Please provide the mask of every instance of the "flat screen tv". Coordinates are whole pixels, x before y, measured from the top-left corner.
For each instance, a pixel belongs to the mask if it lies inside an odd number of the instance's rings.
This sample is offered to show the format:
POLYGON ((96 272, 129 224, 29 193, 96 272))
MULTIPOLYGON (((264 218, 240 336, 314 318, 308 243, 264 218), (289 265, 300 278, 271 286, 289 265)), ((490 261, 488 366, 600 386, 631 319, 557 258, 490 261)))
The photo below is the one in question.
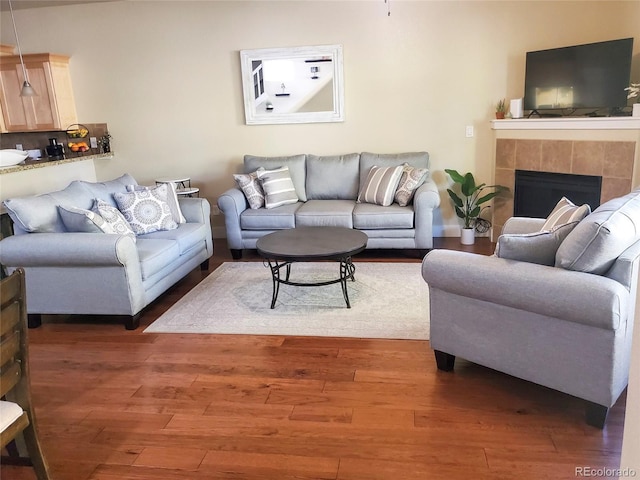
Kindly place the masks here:
POLYGON ((524 109, 540 114, 563 115, 581 114, 588 115, 614 115, 627 105, 627 93, 624 89, 629 86, 630 80, 633 45, 633 38, 620 39, 588 44, 528 52, 526 58, 524 109))

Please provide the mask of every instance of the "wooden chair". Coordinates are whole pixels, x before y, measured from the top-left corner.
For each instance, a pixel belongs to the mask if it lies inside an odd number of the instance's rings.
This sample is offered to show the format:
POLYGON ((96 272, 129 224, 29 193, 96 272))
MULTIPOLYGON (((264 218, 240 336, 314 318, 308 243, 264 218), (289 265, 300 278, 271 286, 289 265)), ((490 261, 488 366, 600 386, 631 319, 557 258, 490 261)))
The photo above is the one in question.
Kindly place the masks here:
POLYGON ((34 469, 38 480, 50 480, 47 464, 42 454, 37 436, 35 415, 31 400, 28 359, 27 322, 24 269, 19 268, 11 275, 0 282, 0 399, 0 448, 6 448, 11 453, 17 452, 14 440, 22 431, 30 462, 34 469))

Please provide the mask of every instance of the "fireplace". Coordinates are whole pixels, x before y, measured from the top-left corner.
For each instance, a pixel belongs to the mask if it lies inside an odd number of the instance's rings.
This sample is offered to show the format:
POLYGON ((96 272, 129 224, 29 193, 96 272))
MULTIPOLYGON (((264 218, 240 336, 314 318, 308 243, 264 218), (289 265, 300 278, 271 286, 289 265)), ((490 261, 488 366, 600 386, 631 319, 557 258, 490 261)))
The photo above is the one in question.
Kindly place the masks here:
POLYGON ((577 205, 588 204, 593 210, 600 205, 602 181, 601 176, 546 172, 541 171, 515 170, 515 183, 513 205, 513 216, 546 218, 560 199, 564 196, 577 205))

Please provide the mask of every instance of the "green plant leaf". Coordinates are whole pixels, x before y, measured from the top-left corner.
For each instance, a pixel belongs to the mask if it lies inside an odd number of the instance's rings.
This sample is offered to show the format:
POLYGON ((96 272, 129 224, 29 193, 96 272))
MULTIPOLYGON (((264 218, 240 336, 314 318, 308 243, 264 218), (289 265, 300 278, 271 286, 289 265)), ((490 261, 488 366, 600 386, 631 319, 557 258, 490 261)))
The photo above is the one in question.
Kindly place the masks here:
POLYGON ((463 206, 463 200, 454 192, 450 189, 447 189, 447 191, 450 197, 456 206, 461 207, 463 206))
POLYGON ((496 196, 498 192, 491 192, 479 198, 476 202, 477 205, 480 205, 490 200, 496 196))
POLYGON ((454 206, 455 210, 458 217, 466 220, 466 216, 465 214, 461 208, 457 206, 454 206))
POLYGON ((475 180, 470 171, 464 177, 464 181, 462 184, 461 190, 464 195, 468 197, 472 195, 477 189, 475 184, 475 180))
POLYGON ((450 175, 450 176, 455 183, 462 184, 464 183, 464 178, 460 173, 453 169, 445 169, 445 172, 450 175))

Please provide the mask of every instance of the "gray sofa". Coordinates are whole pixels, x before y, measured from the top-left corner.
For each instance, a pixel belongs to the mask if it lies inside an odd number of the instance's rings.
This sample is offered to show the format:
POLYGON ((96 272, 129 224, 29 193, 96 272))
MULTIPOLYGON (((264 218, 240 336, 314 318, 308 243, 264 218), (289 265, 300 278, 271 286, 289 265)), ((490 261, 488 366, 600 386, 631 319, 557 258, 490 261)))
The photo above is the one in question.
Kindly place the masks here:
POLYGON ((537 233, 545 219, 511 218, 506 222, 496 250, 499 256, 501 239, 517 240, 530 249, 520 253, 530 261, 443 250, 430 251, 423 260, 422 274, 430 289, 430 341, 440 370, 452 370, 456 356, 547 387, 587 400, 587 423, 603 428, 608 412, 627 385, 640 261, 640 188, 628 195, 607 202, 579 222, 565 237, 537 233), (555 245, 549 262, 544 261, 554 241, 555 245))
POLYGON ((424 182, 415 192, 412 202, 405 206, 394 203, 388 206, 356 202, 360 188, 364 182, 372 166, 389 167, 407 164, 417 168, 429 168, 429 155, 425 152, 390 154, 377 154, 365 152, 334 156, 298 155, 283 157, 261 157, 245 155, 243 169, 245 173, 253 172, 262 167, 268 169, 288 166, 300 202, 269 209, 265 208, 251 209, 241 189, 236 186, 223 193, 218 200, 218 206, 224 215, 228 245, 234 259, 240 258, 243 249, 254 249, 258 238, 275 230, 294 228, 298 226, 335 226, 359 229, 368 235, 367 249, 429 249, 433 247, 433 213, 440 203, 438 190, 429 173, 424 182))
POLYGON ((128 174, 114 180, 98 183, 75 181, 63 190, 43 195, 10 199, 4 202, 14 224, 14 235, 0 241, 0 263, 10 271, 22 266, 26 272, 27 304, 31 327, 38 326, 41 314, 115 315, 123 318, 127 329, 137 329, 141 310, 196 267, 207 269, 213 246, 210 223, 210 205, 205 198, 179 198, 179 205, 187 223, 180 223, 176 229, 133 236, 115 234, 67 232, 57 206, 90 209, 96 198, 116 207, 114 192, 126 192, 126 185, 137 185, 136 181, 128 174))

